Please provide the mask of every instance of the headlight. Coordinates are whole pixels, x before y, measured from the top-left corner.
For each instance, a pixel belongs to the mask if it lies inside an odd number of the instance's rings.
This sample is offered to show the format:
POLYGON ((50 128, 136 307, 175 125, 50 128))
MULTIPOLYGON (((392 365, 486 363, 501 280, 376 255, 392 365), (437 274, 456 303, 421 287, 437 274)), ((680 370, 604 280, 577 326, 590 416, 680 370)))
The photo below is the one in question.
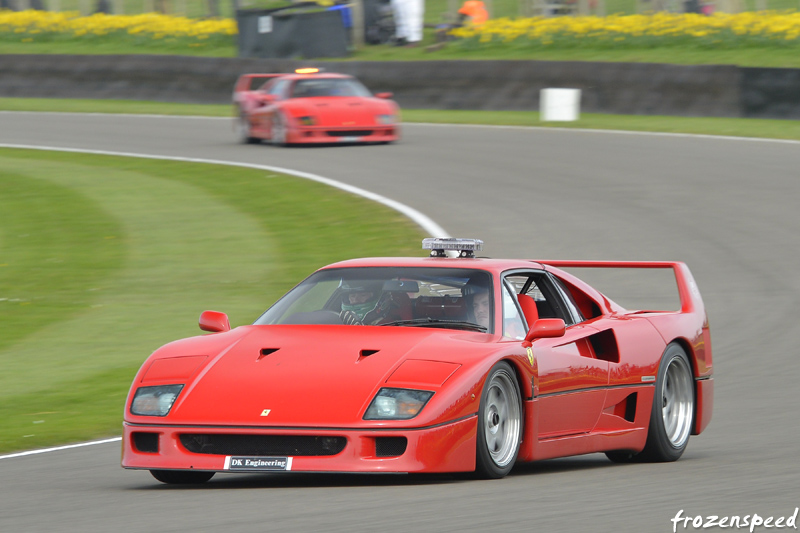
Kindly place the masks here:
POLYGON ((382 388, 375 397, 371 403, 364 416, 364 420, 405 420, 413 418, 418 415, 434 393, 430 391, 426 391, 406 389, 382 388))
POLYGON ((301 124, 307 126, 311 126, 316 125, 317 121, 315 117, 311 116, 300 116, 302 117, 297 117, 297 119, 300 123, 301 124))
POLYGON ((387 125, 394 124, 395 120, 395 116, 390 114, 386 115, 376 115, 375 119, 377 123, 383 125, 387 125))
POLYGON ((162 386, 140 387, 136 392, 131 407, 131 413, 135 415, 150 416, 165 416, 169 413, 174 402, 178 396, 184 385, 170 385, 162 386))

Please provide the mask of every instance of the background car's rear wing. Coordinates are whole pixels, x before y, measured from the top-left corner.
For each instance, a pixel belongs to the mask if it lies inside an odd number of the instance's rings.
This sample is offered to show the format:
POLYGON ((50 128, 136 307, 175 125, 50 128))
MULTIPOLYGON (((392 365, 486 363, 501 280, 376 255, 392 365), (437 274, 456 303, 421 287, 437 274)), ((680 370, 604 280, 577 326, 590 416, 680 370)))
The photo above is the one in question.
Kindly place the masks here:
POLYGON ((586 268, 631 269, 672 269, 674 273, 677 284, 682 313, 696 313, 705 316, 705 308, 697 285, 687 265, 681 262, 613 261, 581 261, 559 260, 536 260, 541 264, 558 268, 586 268))
POLYGON ((243 74, 238 78, 234 88, 234 93, 245 91, 255 90, 256 86, 265 83, 273 78, 286 75, 282 73, 275 73, 271 74, 243 74))

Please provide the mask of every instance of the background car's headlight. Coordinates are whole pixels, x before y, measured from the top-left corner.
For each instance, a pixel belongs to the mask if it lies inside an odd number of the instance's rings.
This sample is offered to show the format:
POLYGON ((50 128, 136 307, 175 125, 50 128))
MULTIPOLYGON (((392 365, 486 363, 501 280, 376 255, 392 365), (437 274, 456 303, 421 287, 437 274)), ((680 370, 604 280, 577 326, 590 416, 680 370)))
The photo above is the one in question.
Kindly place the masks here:
POLYGON ((375 397, 371 403, 364 416, 364 420, 404 420, 413 418, 420 412, 434 393, 430 391, 426 391, 406 389, 382 388, 375 397))
POLYGON ((393 124, 395 121, 395 116, 390 114, 385 114, 383 115, 376 115, 376 121, 378 124, 387 125, 393 124))
POLYGON ((300 116, 302 117, 297 117, 297 119, 300 123, 301 124, 307 126, 311 126, 316 125, 317 122, 316 117, 310 116, 300 116))
POLYGON ((136 392, 131 407, 131 413, 135 415, 150 416, 158 416, 162 417, 168 414, 174 402, 178 396, 184 385, 170 385, 162 386, 140 387, 136 392))

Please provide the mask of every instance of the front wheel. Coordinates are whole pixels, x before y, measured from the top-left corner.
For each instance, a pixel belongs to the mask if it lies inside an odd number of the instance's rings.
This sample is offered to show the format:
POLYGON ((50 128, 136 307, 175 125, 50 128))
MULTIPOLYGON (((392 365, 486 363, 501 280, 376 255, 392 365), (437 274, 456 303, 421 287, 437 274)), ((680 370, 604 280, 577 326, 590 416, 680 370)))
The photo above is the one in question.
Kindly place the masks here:
POLYGON ((476 476, 495 479, 505 477, 515 464, 521 443, 522 423, 521 395, 514 371, 507 362, 499 362, 490 371, 482 392, 478 416, 476 460, 476 476))
POLYGON ((275 114, 272 120, 271 133, 271 142, 276 146, 286 146, 287 142, 288 128, 286 120, 280 113, 275 113, 275 114))
POLYGON ((206 482, 214 476, 215 472, 197 471, 167 470, 150 470, 151 475, 157 480, 163 483, 170 484, 201 484, 206 482))
POLYGON ((261 140, 251 135, 251 125, 249 120, 244 112, 241 112, 236 124, 237 134, 240 142, 244 144, 257 144, 261 140))

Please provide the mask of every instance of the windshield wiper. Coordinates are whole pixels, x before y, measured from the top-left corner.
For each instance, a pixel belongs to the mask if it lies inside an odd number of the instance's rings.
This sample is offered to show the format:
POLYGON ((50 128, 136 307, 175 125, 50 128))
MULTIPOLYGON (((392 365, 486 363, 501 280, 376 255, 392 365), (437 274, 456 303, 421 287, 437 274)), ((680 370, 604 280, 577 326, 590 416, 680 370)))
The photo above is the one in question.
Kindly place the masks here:
POLYGON ((453 320, 444 320, 427 317, 428 318, 423 318, 407 320, 399 320, 379 325, 384 326, 407 326, 430 327, 442 327, 460 329, 468 329, 486 332, 488 328, 472 322, 453 320))

